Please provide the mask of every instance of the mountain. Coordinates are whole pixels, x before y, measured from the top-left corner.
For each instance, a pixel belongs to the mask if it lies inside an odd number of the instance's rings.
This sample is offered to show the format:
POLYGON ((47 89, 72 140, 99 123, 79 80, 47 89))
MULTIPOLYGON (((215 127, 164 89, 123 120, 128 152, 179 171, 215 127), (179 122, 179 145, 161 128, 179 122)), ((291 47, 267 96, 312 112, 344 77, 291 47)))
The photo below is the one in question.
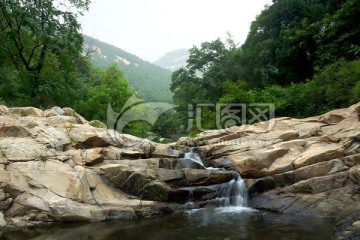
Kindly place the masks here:
POLYGON ((155 64, 171 71, 174 71, 182 67, 186 66, 186 61, 188 60, 189 56, 189 49, 180 49, 165 54, 165 55, 153 63, 155 64))
POLYGON ((144 101, 167 102, 172 102, 172 94, 169 89, 171 81, 171 72, 168 70, 149 62, 143 60, 138 57, 119 48, 88 36, 84 35, 84 51, 90 50, 92 63, 96 66, 103 68, 107 67, 115 62, 118 66, 119 70, 123 71, 129 81, 130 85, 144 101))

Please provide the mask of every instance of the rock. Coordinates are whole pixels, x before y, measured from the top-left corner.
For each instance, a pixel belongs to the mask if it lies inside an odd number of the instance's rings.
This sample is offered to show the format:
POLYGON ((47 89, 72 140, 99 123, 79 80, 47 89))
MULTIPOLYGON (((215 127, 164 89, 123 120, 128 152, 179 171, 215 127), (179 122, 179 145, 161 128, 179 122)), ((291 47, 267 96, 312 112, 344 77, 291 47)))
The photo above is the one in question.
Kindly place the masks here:
POLYGON ((63 108, 64 114, 65 116, 74 117, 76 121, 76 123, 81 124, 87 124, 88 122, 87 120, 77 113, 71 108, 63 108))
POLYGON ((157 158, 179 158, 181 154, 180 152, 172 149, 167 145, 160 145, 155 148, 155 149, 151 154, 152 157, 157 158))
POLYGON ((6 106, 2 105, 0 105, 0 115, 4 115, 8 113, 9 111, 9 110, 6 106))
POLYGON ((111 146, 107 147, 102 149, 104 150, 102 151, 105 159, 116 160, 120 160, 122 158, 122 154, 123 150, 119 148, 111 146))
POLYGON ((118 187, 128 193, 138 196, 144 195, 144 188, 147 184, 156 179, 156 172, 152 169, 138 169, 119 164, 113 165, 108 165, 100 167, 101 170, 108 179, 118 187))
POLYGON ((291 193, 300 193, 315 194, 324 192, 336 189, 343 188, 345 185, 347 178, 348 173, 340 172, 342 173, 337 173, 335 174, 307 179, 296 183, 292 185, 285 188, 284 190, 285 190, 291 193))
POLYGON ((95 148, 91 149, 88 149, 82 152, 81 156, 86 165, 90 166, 93 165, 100 163, 104 160, 104 156, 100 153, 102 153, 102 149, 100 148, 95 148))
POLYGON ((250 178, 262 177, 268 175, 267 170, 276 160, 285 156, 289 151, 289 149, 274 148, 270 147, 266 149, 258 149, 241 153, 239 154, 231 155, 227 157, 234 162, 233 167, 236 170, 241 173, 241 175, 245 177, 250 178))
POLYGON ((77 201, 91 203, 95 203, 86 180, 85 169, 79 165, 73 168, 66 164, 55 161, 47 161, 45 162, 25 162, 13 163, 8 166, 7 171, 21 173, 27 180, 28 184, 37 188, 46 188, 59 196, 77 201))
POLYGON ((14 202, 11 207, 7 212, 7 216, 12 218, 16 217, 29 218, 33 218, 30 220, 35 221, 49 221, 49 219, 53 217, 52 216, 51 210, 47 204, 40 198, 33 195, 27 193, 23 193, 18 196, 14 199, 14 202), (38 217, 40 217, 45 217, 42 219, 38 217))
POLYGON ((0 226, 27 226, 35 223, 68 221, 81 222, 133 219, 139 216, 145 217, 164 213, 162 209, 170 209, 171 205, 157 201, 184 203, 190 201, 195 201, 196 206, 205 206, 208 201, 216 197, 219 185, 238 178, 238 172, 244 178, 251 194, 249 201, 251 207, 282 213, 317 215, 335 220, 340 236, 350 237, 357 229, 360 205, 360 140, 360 124, 359 119, 360 103, 345 109, 337 110, 321 116, 304 119, 282 118, 249 126, 234 127, 224 130, 207 131, 195 137, 181 139, 176 143, 162 145, 143 139, 124 134, 120 134, 112 130, 92 126, 72 109, 68 108, 61 109, 56 107, 44 112, 34 108, 10 108, 8 114, 5 107, 0 106, 0 226), (196 147, 196 151, 206 160, 205 165, 223 168, 228 170, 209 170, 194 160, 181 158, 187 146, 196 147))
POLYGON ((46 117, 50 117, 62 115, 66 115, 65 114, 64 110, 59 107, 53 107, 53 108, 45 110, 43 113, 44 116, 46 117))
POLYGON ((355 153, 357 154, 352 155, 342 158, 343 162, 348 166, 353 167, 357 165, 360 165, 360 153, 355 153))
POLYGON ((124 174, 129 174, 129 176, 125 181, 120 187, 126 192, 140 197, 146 196, 148 194, 146 188, 146 187, 151 181, 156 179, 155 174, 152 170, 136 170, 132 172, 127 172, 124 174))
POLYGON ((101 164, 99 165, 103 166, 110 165, 116 165, 118 164, 123 165, 127 165, 125 166, 141 169, 147 169, 152 168, 150 169, 163 168, 170 169, 170 165, 171 163, 166 159, 152 158, 150 159, 128 160, 106 160, 101 164))
POLYGON ((116 147, 112 146, 108 146, 110 147, 103 148, 103 154, 106 159, 112 160, 131 159, 138 159, 142 157, 144 157, 144 152, 130 150, 116 147))
POLYGON ((9 137, 0 139, 0 147, 2 155, 6 158, 7 161, 11 162, 15 162, 34 161, 34 160, 41 161, 46 161, 50 157, 55 156, 55 150, 47 148, 47 146, 40 143, 30 138, 18 138, 9 137))
POLYGON ((20 126, 16 124, 13 124, 5 122, 0 122, 0 136, 13 137, 27 137, 31 135, 30 132, 28 128, 24 126, 20 126))
POLYGON ((205 169, 205 167, 199 163, 191 160, 189 159, 178 159, 174 161, 173 160, 172 166, 173 168, 178 170, 185 169, 205 169))
POLYGON ((360 185, 360 166, 358 166, 351 168, 349 171, 349 178, 359 185, 360 185))
POLYGON ((16 114, 18 114, 22 116, 26 116, 41 117, 43 116, 43 111, 37 108, 31 107, 17 107, 13 108, 9 108, 9 113, 16 114))
POLYGON ((249 194, 251 195, 255 193, 262 193, 269 190, 276 188, 276 183, 273 177, 270 176, 268 177, 257 179, 248 179, 246 182, 249 194))
POLYGON ((228 182, 235 178, 234 174, 231 172, 211 172, 207 170, 188 169, 184 169, 183 172, 185 176, 186 181, 186 185, 191 186, 200 186, 213 185, 228 182))
POLYGON ((297 169, 298 168, 305 166, 332 159, 334 159, 342 157, 344 152, 346 148, 347 147, 341 144, 335 143, 317 142, 319 143, 314 143, 310 145, 310 146, 299 158, 294 161, 294 165, 297 169))
POLYGON ((184 174, 180 171, 176 170, 160 169, 156 169, 156 175, 157 179, 158 179, 162 182, 169 182, 183 179, 184 178, 184 174))
POLYGON ((326 175, 330 175, 335 173, 342 172, 348 169, 349 169, 340 159, 336 159, 331 161, 323 162, 316 164, 297 169, 294 171, 294 183, 304 180, 314 178, 312 177, 317 177, 326 175))
MULTIPOLYGON (((134 219, 137 215, 145 217, 152 215, 162 214, 163 209, 171 209, 168 204, 141 200, 143 208, 139 210, 140 201, 135 197, 130 195, 115 187, 117 183, 129 192, 133 191, 140 197, 147 197, 165 201, 171 188, 166 182, 173 183, 183 178, 182 172, 171 170, 172 160, 163 159, 131 160, 151 155, 158 144, 128 135, 117 135, 111 130, 96 128, 86 124, 86 120, 71 109, 61 109, 56 107, 45 111, 33 108, 10 108, 8 114, 0 116, 0 188, 0 226, 6 226, 10 223, 15 226, 28 226, 41 223, 70 221, 77 222, 134 219), (131 168, 127 166, 123 169, 112 168, 108 163, 104 162, 105 156, 112 159, 106 161, 122 161, 127 164, 137 166, 137 168, 131 168), (110 182, 106 177, 101 175, 102 170, 115 182, 110 182), (104 171, 105 166, 113 171, 104 171), (122 182, 121 175, 126 175, 122 182)), ((2 106, 1 111, 6 112, 6 108, 2 106)))
POLYGON ((69 150, 65 152, 66 156, 67 156, 73 161, 75 165, 84 165, 84 161, 82 155, 82 154, 84 150, 69 150))
POLYGON ((156 201, 168 201, 169 197, 169 192, 171 191, 171 187, 170 187, 162 182, 160 181, 152 181, 144 187, 144 192, 142 196, 143 197, 146 199, 150 199, 156 201))
POLYGON ((209 162, 212 167, 219 168, 227 168, 233 164, 233 160, 232 162, 230 159, 223 157, 225 158, 222 158, 211 160, 209 162))
MULTIPOLYGON (((329 124, 336 124, 341 122, 352 115, 355 114, 356 117, 358 115, 358 111, 355 109, 357 108, 356 105, 353 106, 347 109, 342 109, 334 110, 323 115, 319 117, 319 120, 322 122, 329 124)), ((358 120, 357 118, 356 120, 358 120)))
POLYGON ((0 201, 0 210, 8 210, 12 203, 13 203, 13 199, 12 198, 8 198, 6 199, 2 199, 4 200, 0 201))

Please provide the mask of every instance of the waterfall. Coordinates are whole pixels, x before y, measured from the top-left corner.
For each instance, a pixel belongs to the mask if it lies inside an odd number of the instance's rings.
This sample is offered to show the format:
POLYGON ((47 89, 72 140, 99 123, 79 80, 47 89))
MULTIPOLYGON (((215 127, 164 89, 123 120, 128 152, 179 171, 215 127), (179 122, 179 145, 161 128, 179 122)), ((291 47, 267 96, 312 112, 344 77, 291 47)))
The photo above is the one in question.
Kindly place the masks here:
POLYGON ((190 160, 199 164, 204 167, 205 167, 200 156, 198 156, 200 155, 194 152, 194 148, 189 148, 189 151, 186 152, 184 156, 184 159, 190 160))
MULTIPOLYGON (((244 181, 237 172, 232 172, 234 178, 230 182, 209 186, 207 188, 212 190, 211 198, 206 201, 205 205, 211 205, 211 206, 224 208, 229 207, 247 207, 248 192, 244 181)), ((193 148, 190 148, 188 152, 185 153, 184 159, 190 160, 199 164, 204 165, 200 156, 195 152, 193 148)), ((192 201, 193 196, 193 192, 196 188, 191 187, 187 189, 190 192, 189 201, 187 205, 189 208, 193 208, 197 205, 192 201)), ((228 170, 216 168, 206 168, 210 171, 216 172, 217 171, 226 171, 228 170)))
POLYGON ((212 186, 212 187, 216 192, 216 197, 212 200, 210 200, 215 206, 220 207, 247 207, 247 189, 244 181, 239 175, 237 178, 230 181, 230 182, 212 186))

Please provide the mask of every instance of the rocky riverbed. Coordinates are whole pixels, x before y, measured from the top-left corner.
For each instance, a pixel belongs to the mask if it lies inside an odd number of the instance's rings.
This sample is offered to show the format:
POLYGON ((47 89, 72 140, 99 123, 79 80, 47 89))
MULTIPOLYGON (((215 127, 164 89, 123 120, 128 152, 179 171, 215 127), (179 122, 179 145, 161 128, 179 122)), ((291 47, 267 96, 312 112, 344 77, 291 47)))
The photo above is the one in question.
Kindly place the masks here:
POLYGON ((336 238, 343 239, 360 236, 360 103, 345 109, 336 110, 321 116, 304 119, 281 118, 249 126, 234 127, 226 130, 207 131, 194 138, 182 138, 176 143, 164 145, 106 129, 94 127, 99 124, 87 121, 71 109, 55 107, 44 111, 34 108, 8 108, 0 105, 0 227, 23 226, 53 222, 89 222, 132 219, 165 214, 181 208, 189 200, 205 204, 216 196, 216 189, 212 186, 227 183, 240 175, 245 180, 249 195, 249 205, 254 208, 279 213, 317 216, 333 220, 336 225, 336 238), (202 157, 205 166, 184 156, 190 147, 202 157), (208 169, 209 167, 224 170, 208 169))

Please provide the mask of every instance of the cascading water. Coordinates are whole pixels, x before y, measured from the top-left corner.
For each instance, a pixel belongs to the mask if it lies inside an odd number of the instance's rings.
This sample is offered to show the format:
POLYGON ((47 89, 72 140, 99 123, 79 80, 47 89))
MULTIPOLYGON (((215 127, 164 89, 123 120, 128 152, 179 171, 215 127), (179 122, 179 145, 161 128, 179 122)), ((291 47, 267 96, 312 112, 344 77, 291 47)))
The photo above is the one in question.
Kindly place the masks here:
MULTIPOLYGON (((232 172, 234 179, 226 183, 209 186, 208 185, 207 189, 211 190, 211 197, 206 201, 205 206, 223 207, 247 207, 247 201, 248 195, 246 186, 244 181, 237 172, 232 172)), ((184 158, 185 159, 192 161, 204 166, 204 164, 200 156, 195 152, 193 148, 190 148, 188 152, 185 153, 184 158)), ((188 188, 189 192, 189 202, 187 205, 190 209, 198 206, 192 201, 194 188, 188 188)), ((208 171, 217 172, 225 171, 227 170, 216 168, 208 168, 207 167, 208 171)))
POLYGON ((213 186, 216 191, 216 198, 212 200, 210 201, 216 204, 215 205, 215 206, 220 207, 247 207, 247 189, 244 181, 240 176, 236 179, 234 179, 227 183, 217 185, 213 186))
POLYGON ((205 167, 200 156, 198 156, 200 155, 194 152, 194 148, 189 148, 189 151, 185 153, 184 158, 185 159, 190 160, 201 165, 201 166, 205 167))

